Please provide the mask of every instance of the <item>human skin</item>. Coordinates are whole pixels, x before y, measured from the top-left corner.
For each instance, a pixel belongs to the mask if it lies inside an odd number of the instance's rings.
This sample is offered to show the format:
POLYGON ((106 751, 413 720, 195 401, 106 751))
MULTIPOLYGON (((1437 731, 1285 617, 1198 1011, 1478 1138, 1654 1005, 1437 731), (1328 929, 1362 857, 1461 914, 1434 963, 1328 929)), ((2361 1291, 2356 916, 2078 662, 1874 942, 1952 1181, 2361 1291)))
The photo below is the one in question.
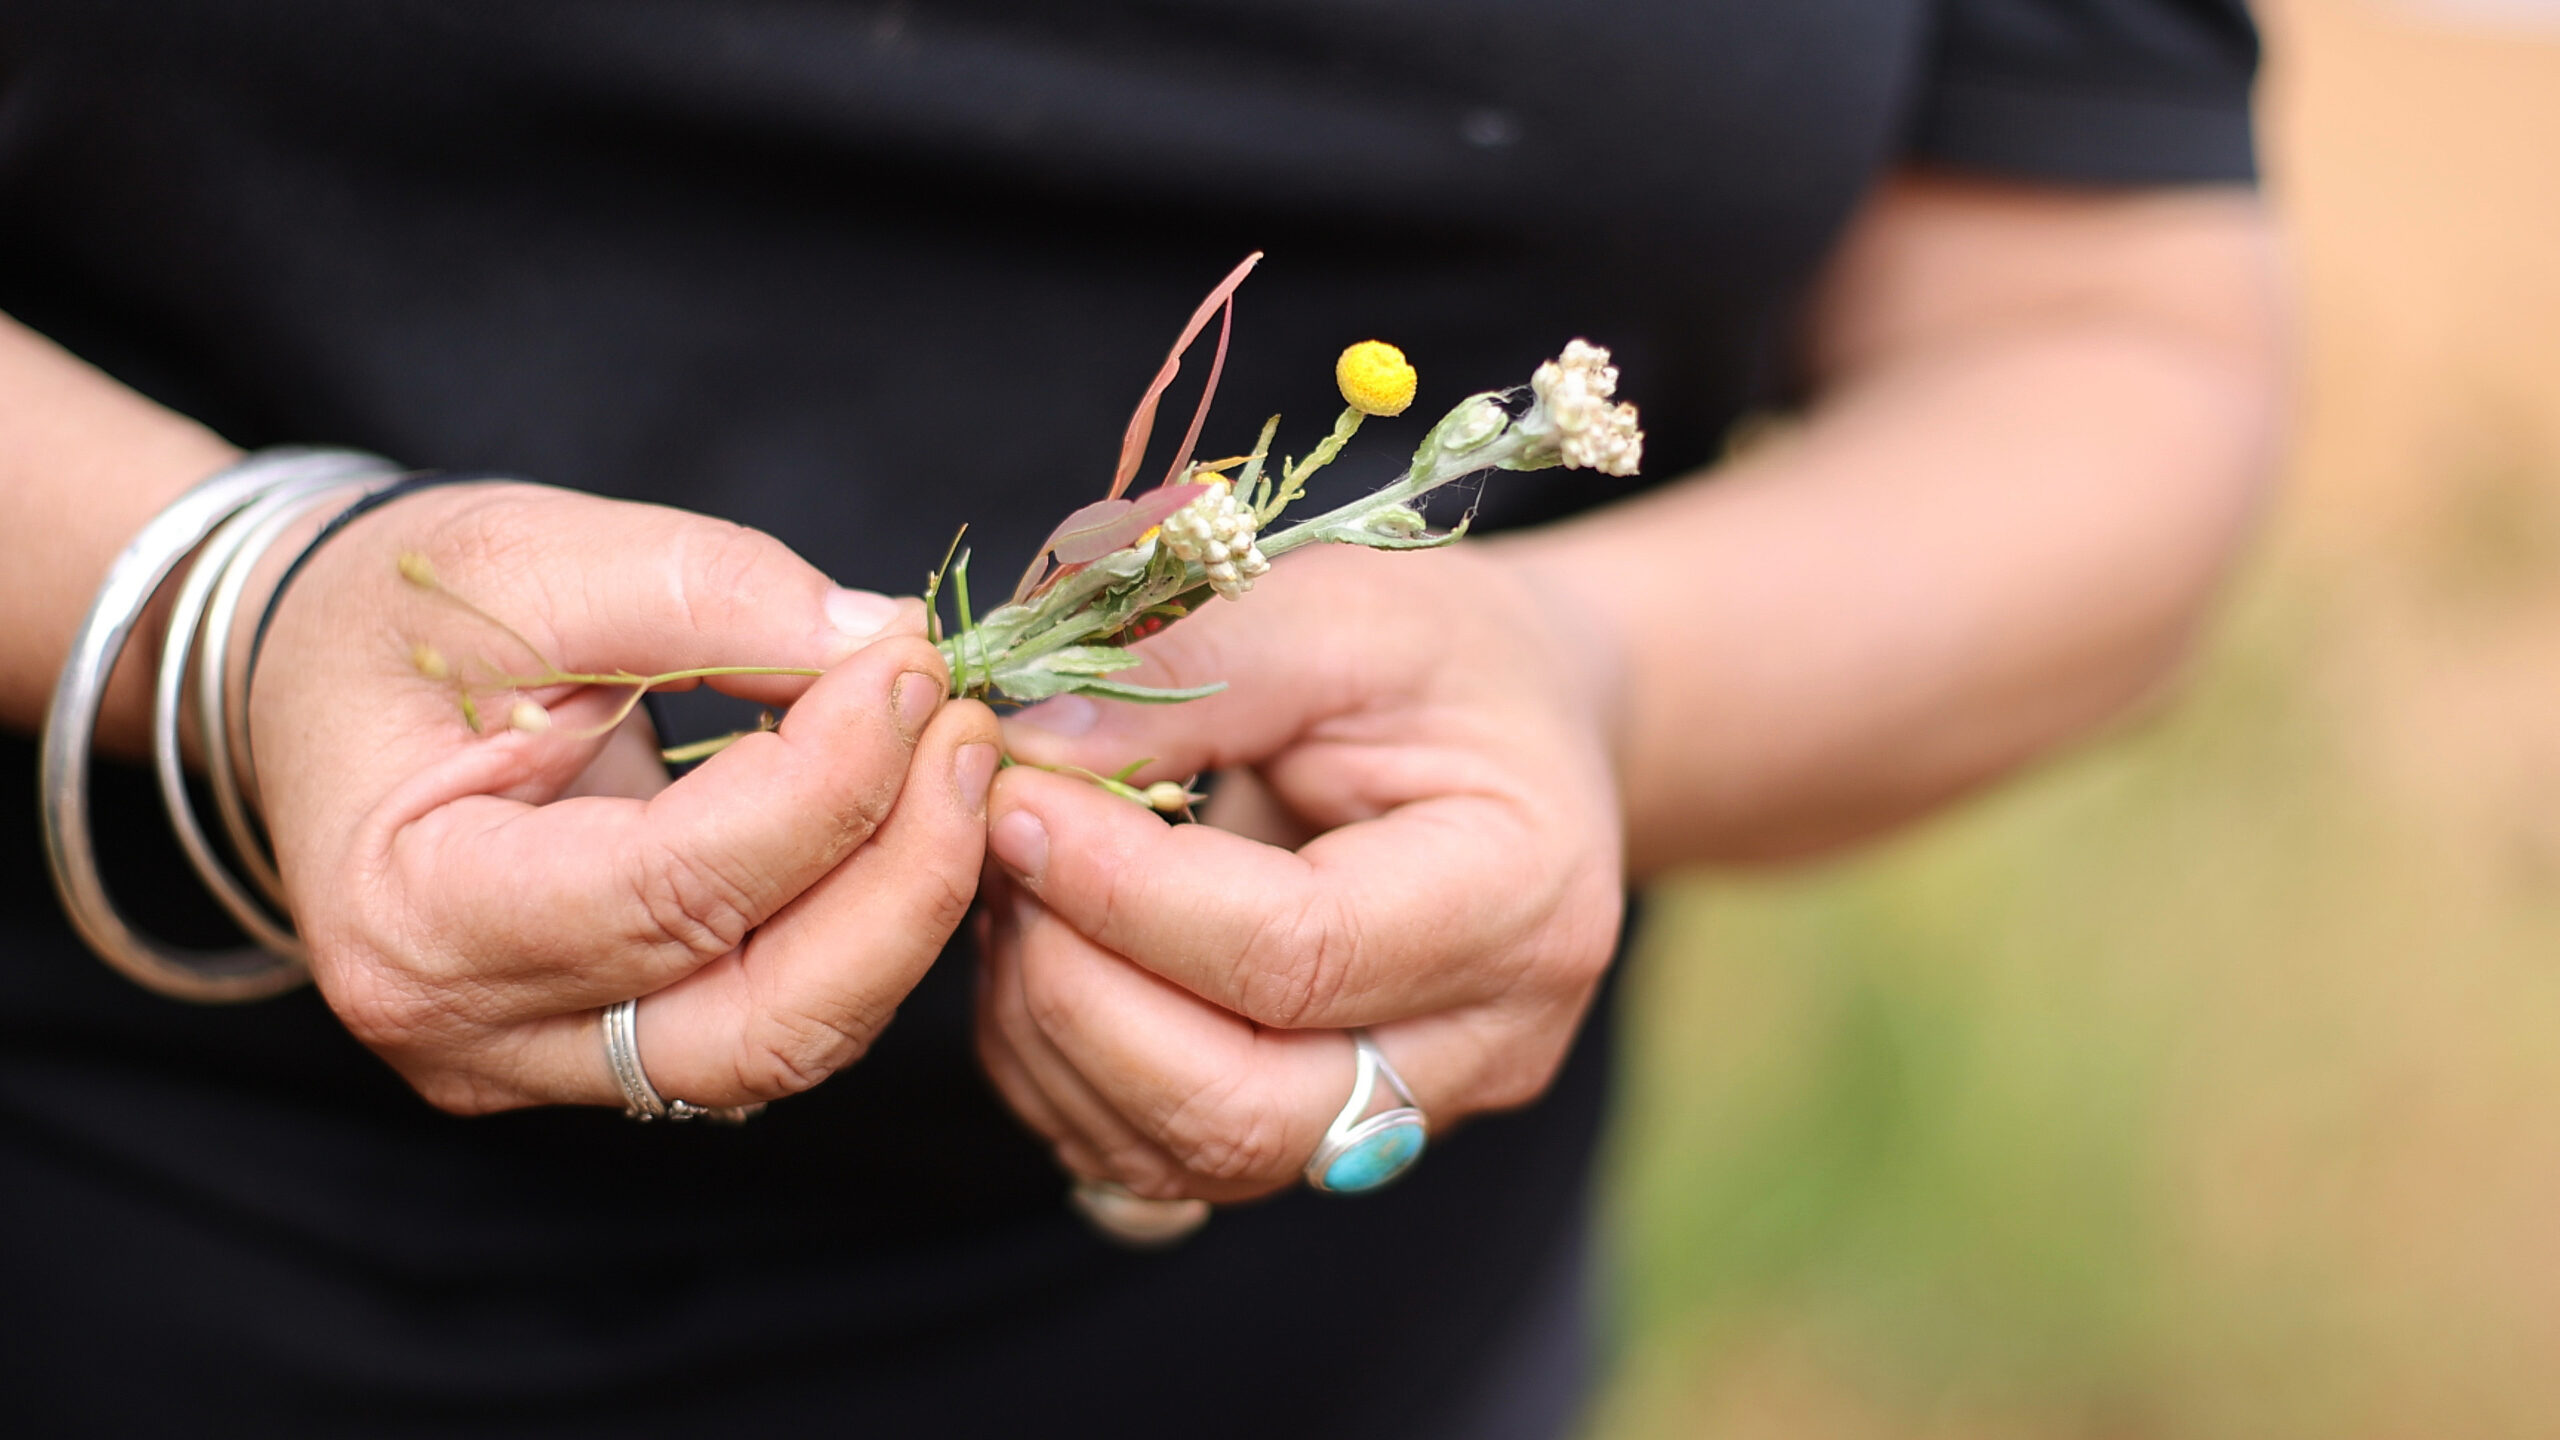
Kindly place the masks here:
MULTIPOLYGON (((1011 733, 1018 755, 1105 768, 1154 754, 1154 775, 1228 769, 1220 826, 1171 828, 1076 781, 1016 768, 995 788, 993 848, 1016 892, 992 908, 980 1049, 1004 1094, 1074 1171, 1156 1194, 1238 1199, 1290 1183, 1350 1083, 1345 1025, 1370 1025, 1439 1125, 1532 1099, 1550 1080, 1613 947, 1624 879, 1690 860, 1777 860, 1849 843, 1967 791, 2150 694, 2174 664, 2245 532, 2270 466, 2281 368, 2265 222, 2243 194, 2061 194, 1908 178, 1880 194, 1843 247, 1809 335, 1818 400, 1800 434, 1696 480, 1549 531, 1420 556, 1338 552, 1293 556, 1244 605, 1217 605, 1147 646, 1159 678, 1231 680, 1230 694, 1172 710, 1055 706, 1011 733)), ((941 676, 908 608, 833 587, 775 542, 705 518, 529 487, 452 487, 391 504, 332 542, 284 604, 252 704, 268 812, 322 992, 356 1033, 447 1109, 618 1102, 595 1034, 595 1006, 643 992, 641 1048, 661 1092, 712 1106, 784 1096, 857 1059, 954 926, 976 883, 994 718, 971 703, 898 718, 901 678, 941 676), (791 716, 663 792, 640 731, 576 740, 609 697, 553 691, 554 731, 473 738, 406 658, 420 639, 458 656, 505 648, 457 612, 398 586, 388 560, 417 549, 572 669, 662 670, 740 658, 833 668, 823 682, 733 681, 791 716)), ((114 552, 164 503, 236 452, 24 331, 0 321, 0 534, 45 537, 0 567, 0 724, 32 730, 79 618, 114 552)), ((126 665, 101 721, 108 746, 138 749, 148 685, 126 665)))
POLYGON ((1800 427, 1709 472, 1548 530, 1416 556, 1342 550, 1290 556, 1243 604, 1217 604, 1146 644, 1148 683, 1231 682, 1228 692, 1180 708, 1051 701, 1006 725, 1016 757, 1107 772, 1152 755, 1141 781, 1215 769, 1226 776, 1208 826, 1169 826, 1084 784, 1033 768, 1007 769, 995 785, 989 848, 1011 893, 990 906, 978 1047, 996 1084, 1070 1171, 1157 1197, 1237 1201, 1292 1184, 1352 1084, 1347 1027, 1368 1026, 1438 1128, 1534 1099, 1551 1082, 1616 944, 1623 884, 1678 864, 1779 862, 1845 847, 1946 803, 2157 694, 2176 669, 2264 499, 2281 429, 2285 358, 2274 246, 2257 200, 2233 190, 2069 192, 1904 175, 1878 191, 1840 247, 1812 310, 1805 348, 1814 397, 1800 427))
MULTIPOLYGON (((997 759, 995 717, 975 702, 944 702, 948 672, 922 633, 921 604, 841 589, 772 538, 704 517, 533 485, 430 488, 378 509, 320 549, 280 606, 250 702, 265 813, 319 989, 343 1022, 437 1106, 464 1113, 548 1103, 620 1104, 597 1029, 598 1007, 639 994, 639 1050, 661 1094, 715 1107, 774 1099, 809 1087, 860 1056, 966 913, 982 867, 985 793, 997 759), (721 687, 790 710, 776 732, 748 737, 670 786, 642 722, 599 734, 618 696, 559 685, 526 692, 550 709, 547 733, 470 731, 451 692, 413 669, 414 646, 512 674, 541 668, 492 625, 398 577, 397 558, 412 551, 567 670, 650 673, 740 661, 826 670, 822 678, 740 678, 721 687)), ((0 724, 32 731, 85 606, 116 551, 167 500, 238 455, 211 433, 144 401, 21 327, 0 319, 0 535, 31 537, 0 569, 0 724)), ((143 744, 153 635, 140 637, 110 691, 101 741, 131 754, 143 744)))

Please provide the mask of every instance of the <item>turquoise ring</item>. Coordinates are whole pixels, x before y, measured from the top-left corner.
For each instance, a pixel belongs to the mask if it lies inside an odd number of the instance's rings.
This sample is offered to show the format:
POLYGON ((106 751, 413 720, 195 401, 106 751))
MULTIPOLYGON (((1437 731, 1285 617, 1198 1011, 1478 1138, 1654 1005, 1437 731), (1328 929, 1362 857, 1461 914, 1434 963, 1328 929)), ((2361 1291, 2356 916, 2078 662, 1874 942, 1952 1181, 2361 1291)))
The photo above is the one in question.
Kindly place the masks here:
POLYGON ((1427 1142, 1428 1122, 1403 1081, 1364 1029, 1349 1031, 1354 1042, 1356 1071, 1352 1092, 1303 1170, 1307 1183, 1316 1190, 1340 1194, 1361 1194, 1384 1187, 1408 1172, 1421 1157, 1427 1142), (1381 1079, 1398 1103, 1371 1115, 1381 1079))

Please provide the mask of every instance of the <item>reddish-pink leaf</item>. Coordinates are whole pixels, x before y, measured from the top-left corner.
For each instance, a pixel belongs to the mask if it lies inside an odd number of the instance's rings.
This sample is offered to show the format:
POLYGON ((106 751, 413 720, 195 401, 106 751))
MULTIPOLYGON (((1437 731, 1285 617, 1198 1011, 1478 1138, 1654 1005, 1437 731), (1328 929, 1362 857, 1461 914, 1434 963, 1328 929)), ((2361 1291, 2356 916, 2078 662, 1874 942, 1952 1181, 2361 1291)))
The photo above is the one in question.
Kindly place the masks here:
POLYGON ((1086 564, 1128 546, 1196 497, 1204 487, 1193 485, 1171 485, 1149 491, 1133 499, 1104 500, 1077 510, 1063 522, 1044 548, 1054 553, 1062 565, 1086 564))
POLYGON ((1146 390, 1129 423, 1108 498, 1122 497, 1140 466, 1161 397, 1178 373, 1181 355, 1206 326, 1211 316, 1224 308, 1244 278, 1263 256, 1258 250, 1247 256, 1201 303, 1175 343, 1156 377, 1146 390))
POLYGON ((1220 331, 1210 370, 1190 424, 1162 483, 1169 485, 1180 479, 1193 456, 1195 447, 1220 380, 1231 334, 1234 303, 1231 293, 1222 308, 1220 331))

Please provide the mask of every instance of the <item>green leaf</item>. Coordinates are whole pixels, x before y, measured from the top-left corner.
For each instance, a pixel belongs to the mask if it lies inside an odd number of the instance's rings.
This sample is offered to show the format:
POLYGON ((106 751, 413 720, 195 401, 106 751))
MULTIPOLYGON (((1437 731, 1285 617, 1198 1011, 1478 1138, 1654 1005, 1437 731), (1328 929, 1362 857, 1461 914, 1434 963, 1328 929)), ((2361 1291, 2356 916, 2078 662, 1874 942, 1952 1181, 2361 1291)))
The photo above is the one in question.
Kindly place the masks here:
POLYGON ((1105 645, 1078 645, 1065 647, 1013 664, 997 666, 988 678, 1010 698, 1031 701, 1058 694, 1073 693, 1107 675, 1138 666, 1143 660, 1123 648, 1105 645))
POLYGON ((1200 686, 1183 688, 1161 688, 1092 677, 1076 685, 1073 693, 1077 693, 1138 703, 1162 704, 1179 703, 1204 698, 1224 691, 1229 686, 1223 681, 1200 686))
POLYGON ((1365 528, 1372 533, 1400 539, 1407 539, 1424 533, 1428 527, 1424 516, 1412 506, 1399 504, 1374 512, 1365 523, 1365 528))
POLYGON ((1472 520, 1472 514, 1449 531, 1435 534, 1421 528, 1421 516, 1408 507, 1398 506, 1387 511, 1348 522, 1326 525, 1314 532, 1314 538, 1325 542, 1357 545, 1382 550, 1420 550, 1438 548, 1455 543, 1466 535, 1472 520))
POLYGON ((991 683, 1006 697, 1026 704, 1061 694, 1073 693, 1092 678, 1068 675, 1033 669, 999 671, 990 677, 991 683))
POLYGON ((1142 658, 1121 647, 1104 645, 1079 645, 1065 647, 1042 656, 1033 662, 1033 667, 1071 675, 1101 676, 1136 667, 1143 663, 1142 658))

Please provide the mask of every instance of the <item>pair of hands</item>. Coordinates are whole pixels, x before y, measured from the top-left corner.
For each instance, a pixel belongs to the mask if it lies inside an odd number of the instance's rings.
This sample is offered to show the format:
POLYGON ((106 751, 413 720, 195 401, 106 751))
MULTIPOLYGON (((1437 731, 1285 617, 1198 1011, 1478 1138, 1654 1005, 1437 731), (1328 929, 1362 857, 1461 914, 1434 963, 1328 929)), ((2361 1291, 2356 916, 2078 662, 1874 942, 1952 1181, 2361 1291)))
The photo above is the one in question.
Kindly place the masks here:
POLYGON ((1352 1083, 1346 1027, 1368 1026, 1437 1125, 1532 1099, 1555 1073, 1614 944, 1621 900, 1618 807, 1599 686, 1562 624, 1512 565, 1482 551, 1298 556, 1242 604, 1220 603, 1147 644, 1152 683, 1232 682, 1214 699, 1160 709, 1053 700, 1000 728, 984 705, 951 700, 918 603, 839 589, 772 538, 697 516, 529 485, 426 490, 366 517, 318 552, 280 609, 251 701, 263 802, 322 993, 346 1024, 439 1107, 474 1112, 548 1103, 620 1103, 594 1025, 597 1008, 639 994, 639 1050, 660 1093, 713 1107, 774 1100, 857 1061, 979 897, 987 920, 978 1043, 1003 1096, 1073 1172, 1159 1198, 1241 1199, 1291 1184, 1352 1083), (760 677, 716 682, 788 714, 669 785, 644 724, 581 741, 619 697, 565 687, 547 694, 552 732, 471 735, 446 689, 419 679, 411 649, 430 643, 464 672, 542 668, 503 632, 398 578, 393 557, 411 550, 566 670, 646 672, 740 663, 824 668, 818 680, 760 677), (1171 826, 1085 782, 1026 766, 996 771, 999 743, 1021 760, 1107 771, 1152 755, 1140 780, 1222 772, 1215 825, 1171 826))

